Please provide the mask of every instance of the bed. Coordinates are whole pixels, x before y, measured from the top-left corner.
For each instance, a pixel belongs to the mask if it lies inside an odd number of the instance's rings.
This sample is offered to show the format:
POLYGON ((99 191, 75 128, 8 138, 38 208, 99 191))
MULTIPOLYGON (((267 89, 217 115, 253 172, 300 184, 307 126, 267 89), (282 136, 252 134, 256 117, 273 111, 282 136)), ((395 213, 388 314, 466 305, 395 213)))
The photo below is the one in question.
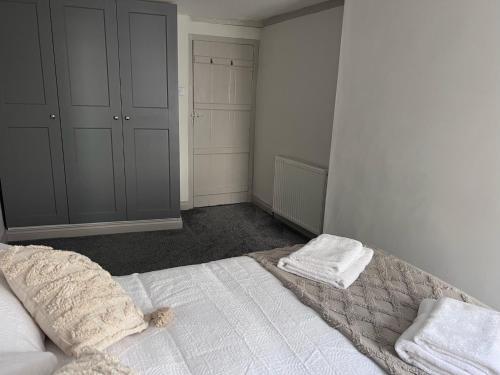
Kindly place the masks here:
MULTIPOLYGON (((359 352, 348 339, 335 329, 326 324, 318 314, 303 304, 271 274, 250 257, 237 257, 204 264, 176 268, 115 278, 145 313, 166 305, 171 306, 175 313, 174 321, 166 328, 150 328, 140 334, 132 335, 109 347, 107 351, 140 374, 309 374, 381 374, 386 373, 370 359, 359 352)), ((58 356, 58 367, 72 360, 50 342, 47 349, 58 356)))

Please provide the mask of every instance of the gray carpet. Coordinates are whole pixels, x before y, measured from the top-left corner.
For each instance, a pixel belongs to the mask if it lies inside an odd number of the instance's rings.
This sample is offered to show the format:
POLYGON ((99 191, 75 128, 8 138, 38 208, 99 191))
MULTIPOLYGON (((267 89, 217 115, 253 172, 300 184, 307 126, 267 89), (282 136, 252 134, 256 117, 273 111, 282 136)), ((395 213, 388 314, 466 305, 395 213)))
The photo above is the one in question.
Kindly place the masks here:
POLYGON ((41 244, 60 249, 76 251, 87 256, 114 275, 124 275, 205 262, 241 255, 253 251, 269 249, 306 242, 307 238, 285 225, 254 205, 249 203, 193 209, 182 213, 184 224, 183 230, 133 233, 72 238, 38 240, 35 244, 41 244))

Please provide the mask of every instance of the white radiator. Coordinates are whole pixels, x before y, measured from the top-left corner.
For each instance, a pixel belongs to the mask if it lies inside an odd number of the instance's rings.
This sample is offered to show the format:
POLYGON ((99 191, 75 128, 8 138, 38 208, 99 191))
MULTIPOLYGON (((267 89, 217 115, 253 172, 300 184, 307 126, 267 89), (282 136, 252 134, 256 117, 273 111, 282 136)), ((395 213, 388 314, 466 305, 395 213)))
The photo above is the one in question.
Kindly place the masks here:
POLYGON ((275 163, 274 185, 273 204, 273 211, 280 216, 315 234, 320 234, 322 231, 325 199, 327 177, 327 170, 313 166, 294 160, 280 156, 275 156, 275 163))

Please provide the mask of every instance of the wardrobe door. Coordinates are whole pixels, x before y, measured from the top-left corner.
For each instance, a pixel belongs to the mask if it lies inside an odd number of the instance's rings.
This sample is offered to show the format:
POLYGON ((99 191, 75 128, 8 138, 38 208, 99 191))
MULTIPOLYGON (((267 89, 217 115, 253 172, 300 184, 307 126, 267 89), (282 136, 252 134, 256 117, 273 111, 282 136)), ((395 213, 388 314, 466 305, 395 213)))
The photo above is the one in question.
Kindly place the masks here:
POLYGON ((0 180, 7 225, 11 227, 60 224, 68 223, 65 179, 60 129, 58 104, 50 20, 49 0, 10 0, 0 2, 0 180))
POLYGON ((116 13, 116 5, 114 0, 52 0, 51 4, 54 36, 54 40, 64 149, 68 190, 70 223, 99 222, 126 219, 125 184, 118 51, 116 13))
POLYGON ((126 0, 118 1, 118 23, 122 103, 124 122, 125 161, 127 193, 128 219, 146 219, 179 217, 179 176, 178 133, 177 62, 177 45, 176 6, 166 3, 126 0))

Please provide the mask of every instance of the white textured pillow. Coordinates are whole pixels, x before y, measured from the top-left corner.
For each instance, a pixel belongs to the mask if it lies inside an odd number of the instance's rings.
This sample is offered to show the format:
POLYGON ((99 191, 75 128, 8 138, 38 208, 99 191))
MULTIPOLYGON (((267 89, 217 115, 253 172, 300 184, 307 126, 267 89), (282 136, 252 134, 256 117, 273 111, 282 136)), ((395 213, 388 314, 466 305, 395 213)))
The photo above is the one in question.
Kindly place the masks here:
POLYGON ((120 364, 118 360, 111 356, 102 352, 94 351, 84 352, 80 357, 80 358, 66 365, 54 373, 54 375, 133 375, 136 373, 129 368, 120 364))
POLYGON ((103 349, 127 336, 144 330, 147 326, 142 313, 134 304, 132 300, 112 278, 110 274, 86 257, 73 252, 56 250, 41 246, 13 246, 8 250, 0 252, 0 266, 11 288, 48 337, 68 355, 78 356, 84 348, 103 349))
POLYGON ((57 365, 57 359, 55 355, 49 352, 45 352, 40 352, 7 353, 0 353, 0 374, 17 375, 48 375, 52 374, 57 365))
MULTIPOLYGON (((44 340, 44 334, 9 287, 4 277, 2 271, 0 274, 0 353, 45 351, 44 340)), ((0 250, 1 253, 5 250, 0 250)))

